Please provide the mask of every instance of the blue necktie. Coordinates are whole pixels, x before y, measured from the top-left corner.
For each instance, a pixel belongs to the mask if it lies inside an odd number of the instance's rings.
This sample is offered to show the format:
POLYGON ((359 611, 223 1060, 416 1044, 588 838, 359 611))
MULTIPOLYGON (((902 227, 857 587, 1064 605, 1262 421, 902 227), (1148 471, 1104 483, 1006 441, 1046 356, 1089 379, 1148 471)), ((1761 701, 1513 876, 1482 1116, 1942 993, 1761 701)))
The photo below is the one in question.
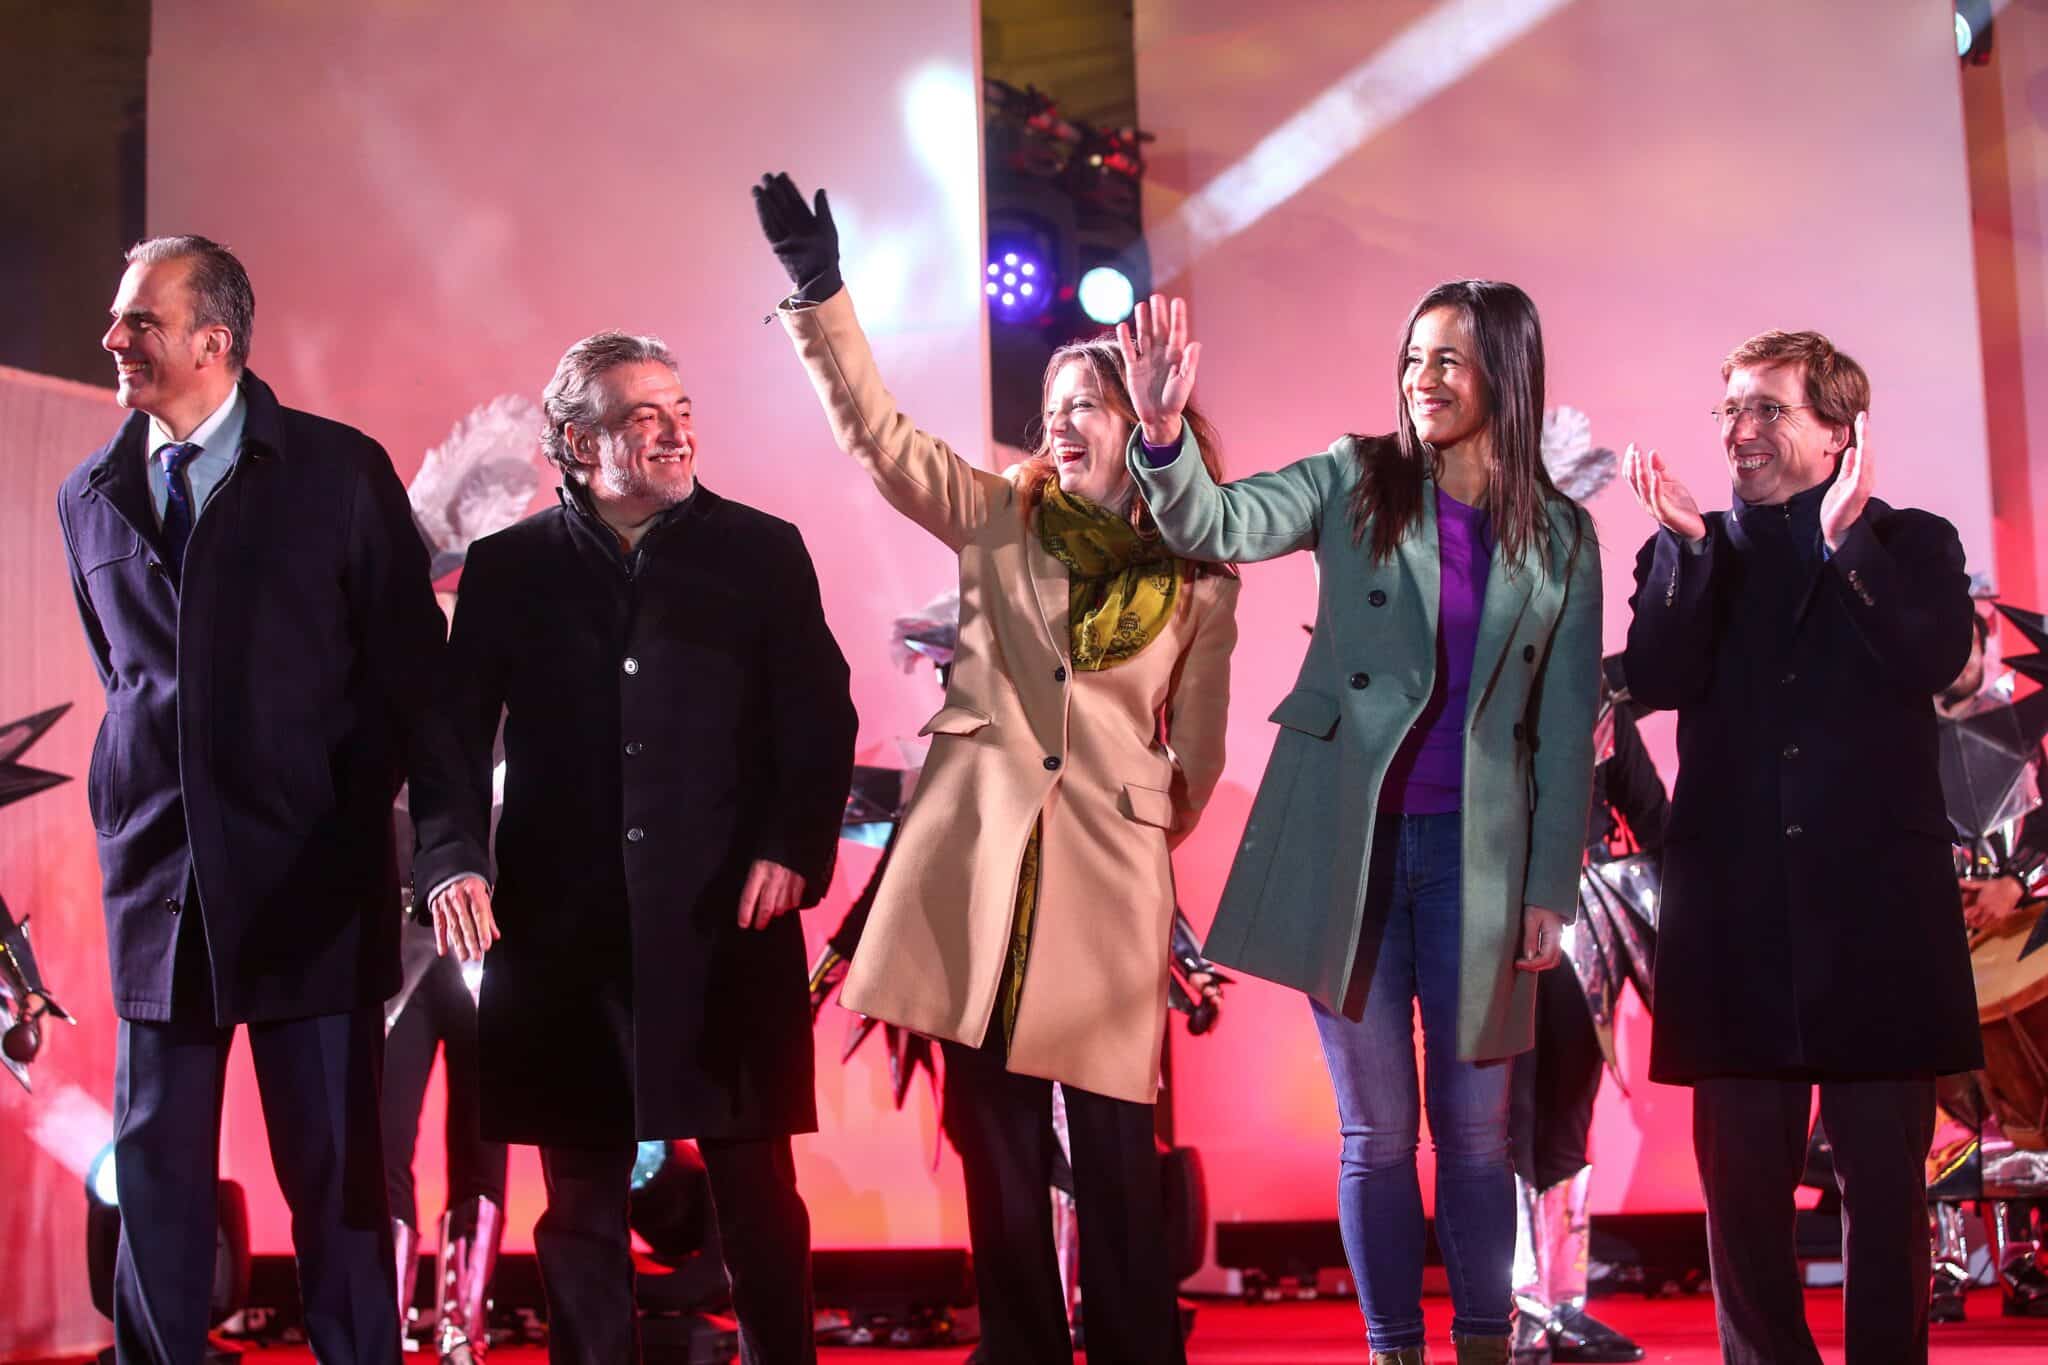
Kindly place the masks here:
POLYGON ((195 509, 185 470, 190 461, 200 453, 202 446, 191 442, 179 442, 165 445, 157 452, 164 468, 167 497, 163 521, 163 530, 167 555, 174 574, 181 573, 183 556, 195 519, 195 509))

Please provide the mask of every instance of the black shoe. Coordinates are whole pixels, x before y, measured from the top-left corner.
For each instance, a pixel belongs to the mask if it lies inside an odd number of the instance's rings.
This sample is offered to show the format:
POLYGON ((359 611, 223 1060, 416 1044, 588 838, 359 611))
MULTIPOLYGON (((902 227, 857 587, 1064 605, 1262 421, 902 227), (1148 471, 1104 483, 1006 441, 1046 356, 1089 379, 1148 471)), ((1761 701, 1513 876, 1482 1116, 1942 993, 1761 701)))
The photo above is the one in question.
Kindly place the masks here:
POLYGON ((1631 1339, 1594 1318, 1580 1308, 1567 1306, 1556 1310, 1552 1322, 1552 1359, 1562 1365, 1575 1362, 1636 1362, 1644 1359, 1645 1351, 1631 1339))
POLYGON ((2048 1276, 2036 1256, 2001 1269, 1999 1276, 2004 1292, 2002 1311, 2005 1317, 2048 1317, 2048 1276))
POLYGON ((1929 1322, 1934 1323, 1956 1323, 1964 1321, 1966 1316, 1964 1292, 1945 1276, 1936 1275, 1929 1297, 1929 1322))

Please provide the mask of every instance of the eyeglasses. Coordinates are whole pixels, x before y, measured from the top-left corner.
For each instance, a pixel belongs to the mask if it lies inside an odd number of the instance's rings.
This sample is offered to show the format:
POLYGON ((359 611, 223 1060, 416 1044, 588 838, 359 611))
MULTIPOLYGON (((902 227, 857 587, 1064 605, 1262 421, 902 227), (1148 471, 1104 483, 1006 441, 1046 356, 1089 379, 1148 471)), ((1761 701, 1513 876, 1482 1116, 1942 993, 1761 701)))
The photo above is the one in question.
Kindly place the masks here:
POLYGON ((1775 424, 1787 411, 1813 407, 1809 404, 1786 404, 1766 401, 1749 408, 1727 403, 1712 409, 1710 414, 1724 430, 1731 428, 1737 424, 1744 415, 1753 415, 1761 427, 1775 424))

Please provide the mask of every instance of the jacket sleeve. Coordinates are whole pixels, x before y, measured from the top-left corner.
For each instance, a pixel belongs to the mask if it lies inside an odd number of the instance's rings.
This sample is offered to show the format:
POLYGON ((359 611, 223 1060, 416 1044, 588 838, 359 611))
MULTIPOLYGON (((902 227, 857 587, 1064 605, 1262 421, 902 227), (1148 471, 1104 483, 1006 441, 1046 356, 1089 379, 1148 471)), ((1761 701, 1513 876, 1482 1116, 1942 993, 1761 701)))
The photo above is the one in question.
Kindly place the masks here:
POLYGON ((1602 583, 1599 549, 1589 515, 1573 506, 1578 542, 1571 556, 1563 606, 1537 680, 1529 732, 1539 740, 1531 757, 1535 786, 1529 857, 1523 892, 1523 903, 1555 911, 1570 919, 1576 915, 1578 880, 1584 854, 1593 765, 1593 732, 1599 698, 1602 627, 1602 583))
POLYGON ((1624 819, 1638 848, 1645 852, 1661 851, 1669 801, 1663 783, 1626 705, 1617 707, 1614 714, 1614 752, 1607 765, 1606 786, 1609 803, 1624 819))
POLYGON ((1315 544, 1325 498, 1346 483, 1337 477, 1340 462, 1348 458, 1349 441, 1342 441, 1325 452, 1272 471, 1260 473, 1218 486, 1199 457, 1193 431, 1184 424, 1180 453, 1169 463, 1155 466, 1145 457, 1141 431, 1132 430, 1126 461, 1164 540, 1177 554, 1204 561, 1238 563, 1268 560, 1315 544))
POLYGON ((1005 478, 973 466, 942 441, 920 430, 898 408, 882 381, 847 290, 843 289, 816 307, 785 305, 780 315, 828 418, 836 444, 862 466, 887 502, 957 552, 962 549, 996 509, 1011 508, 1015 492, 1005 478))
POLYGON ((1176 664, 1167 711, 1167 741, 1176 761, 1173 791, 1174 822, 1168 841, 1175 846, 1193 831, 1223 771, 1230 686, 1230 660, 1237 637, 1235 614, 1241 583, 1235 577, 1213 574, 1199 578, 1191 585, 1202 600, 1191 643, 1176 664))
POLYGON ((414 866, 415 884, 421 899, 454 877, 470 874, 495 879, 490 853, 493 749, 505 695, 495 616, 501 594, 496 544, 489 537, 470 546, 438 686, 430 688, 432 702, 422 734, 432 759, 414 770, 409 804, 419 843, 414 866))
POLYGON ((858 719, 849 692, 849 669, 826 620, 813 565, 799 533, 792 526, 781 554, 782 599, 774 616, 780 626, 765 641, 768 794, 753 855, 795 870, 805 881, 803 908, 822 900, 832 876, 852 770, 858 719))
POLYGON ((1711 673, 1716 641, 1713 599, 1716 536, 1713 527, 1702 544, 1693 547, 1661 527, 1638 552, 1624 664, 1630 695, 1648 710, 1674 709, 1703 695, 1711 673))
POLYGON ((1827 576, 1878 667, 1899 686, 1928 696, 1950 685, 1967 662, 1971 641, 1971 604, 1964 552, 1957 531, 1945 520, 1927 513, 1904 511, 1891 514, 1899 529, 1880 539, 1867 512, 1853 527, 1827 562, 1827 576))
POLYGON ((97 673, 103 688, 111 676, 111 647, 89 593, 77 559, 66 505, 69 494, 68 490, 60 490, 57 505, 58 519, 64 542, 67 566, 76 605, 97 673))
POLYGON ((346 540, 345 589, 353 638, 359 642, 358 656, 390 715, 403 744, 401 772, 392 774, 390 797, 405 777, 417 778, 423 769, 444 756, 428 732, 432 682, 440 673, 448 628, 433 595, 427 550, 414 521, 406 494, 385 452, 371 442, 354 487, 346 540))

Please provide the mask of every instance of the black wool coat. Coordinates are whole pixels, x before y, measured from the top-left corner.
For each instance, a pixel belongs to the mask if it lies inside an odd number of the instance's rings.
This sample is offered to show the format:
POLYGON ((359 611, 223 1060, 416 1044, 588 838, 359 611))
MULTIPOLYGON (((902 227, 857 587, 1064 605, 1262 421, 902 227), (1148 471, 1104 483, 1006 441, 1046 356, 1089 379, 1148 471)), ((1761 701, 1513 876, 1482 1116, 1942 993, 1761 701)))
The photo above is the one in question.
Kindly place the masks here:
POLYGON ((1705 546, 1696 552, 1661 529, 1639 552, 1624 672, 1639 704, 1678 710, 1678 775, 1665 837, 1651 1078, 1675 1084, 1728 1075, 1842 1079, 1941 1074, 1982 1065, 1974 992, 1939 776, 1933 694, 1959 674, 1970 650, 1972 609, 1959 536, 1945 519, 1872 500, 1837 552, 1824 559, 1817 541, 1818 488, 1787 503, 1708 514, 1705 546))
POLYGON ((382 1002, 399 984, 397 875, 390 807, 405 773, 419 762, 427 679, 437 672, 445 631, 405 492, 384 451, 361 431, 280 405, 268 385, 249 372, 240 381, 247 412, 238 460, 197 518, 179 576, 169 570, 147 483, 148 419, 139 412, 62 483, 57 502, 75 595, 108 708, 90 759, 87 796, 98 837, 115 1006, 123 1018, 158 1022, 171 1018, 174 946, 183 918, 202 913, 213 978, 212 1018, 220 1025, 337 1013, 382 1002))
POLYGON ((484 1135, 499 1141, 583 1145, 666 1138, 770 1136, 816 1128, 804 936, 794 913, 759 931, 737 927, 738 902, 752 862, 769 858, 801 873, 812 905, 830 882, 857 729, 847 667, 824 618, 813 566, 795 527, 700 487, 626 555, 578 491, 564 490, 561 504, 471 546, 464 568, 440 713, 463 779, 448 788, 414 781, 410 803, 420 842, 414 875, 422 897, 454 875, 488 869, 491 748, 502 710, 506 785, 495 845, 494 913, 504 937, 486 955, 479 1018, 484 1135))

